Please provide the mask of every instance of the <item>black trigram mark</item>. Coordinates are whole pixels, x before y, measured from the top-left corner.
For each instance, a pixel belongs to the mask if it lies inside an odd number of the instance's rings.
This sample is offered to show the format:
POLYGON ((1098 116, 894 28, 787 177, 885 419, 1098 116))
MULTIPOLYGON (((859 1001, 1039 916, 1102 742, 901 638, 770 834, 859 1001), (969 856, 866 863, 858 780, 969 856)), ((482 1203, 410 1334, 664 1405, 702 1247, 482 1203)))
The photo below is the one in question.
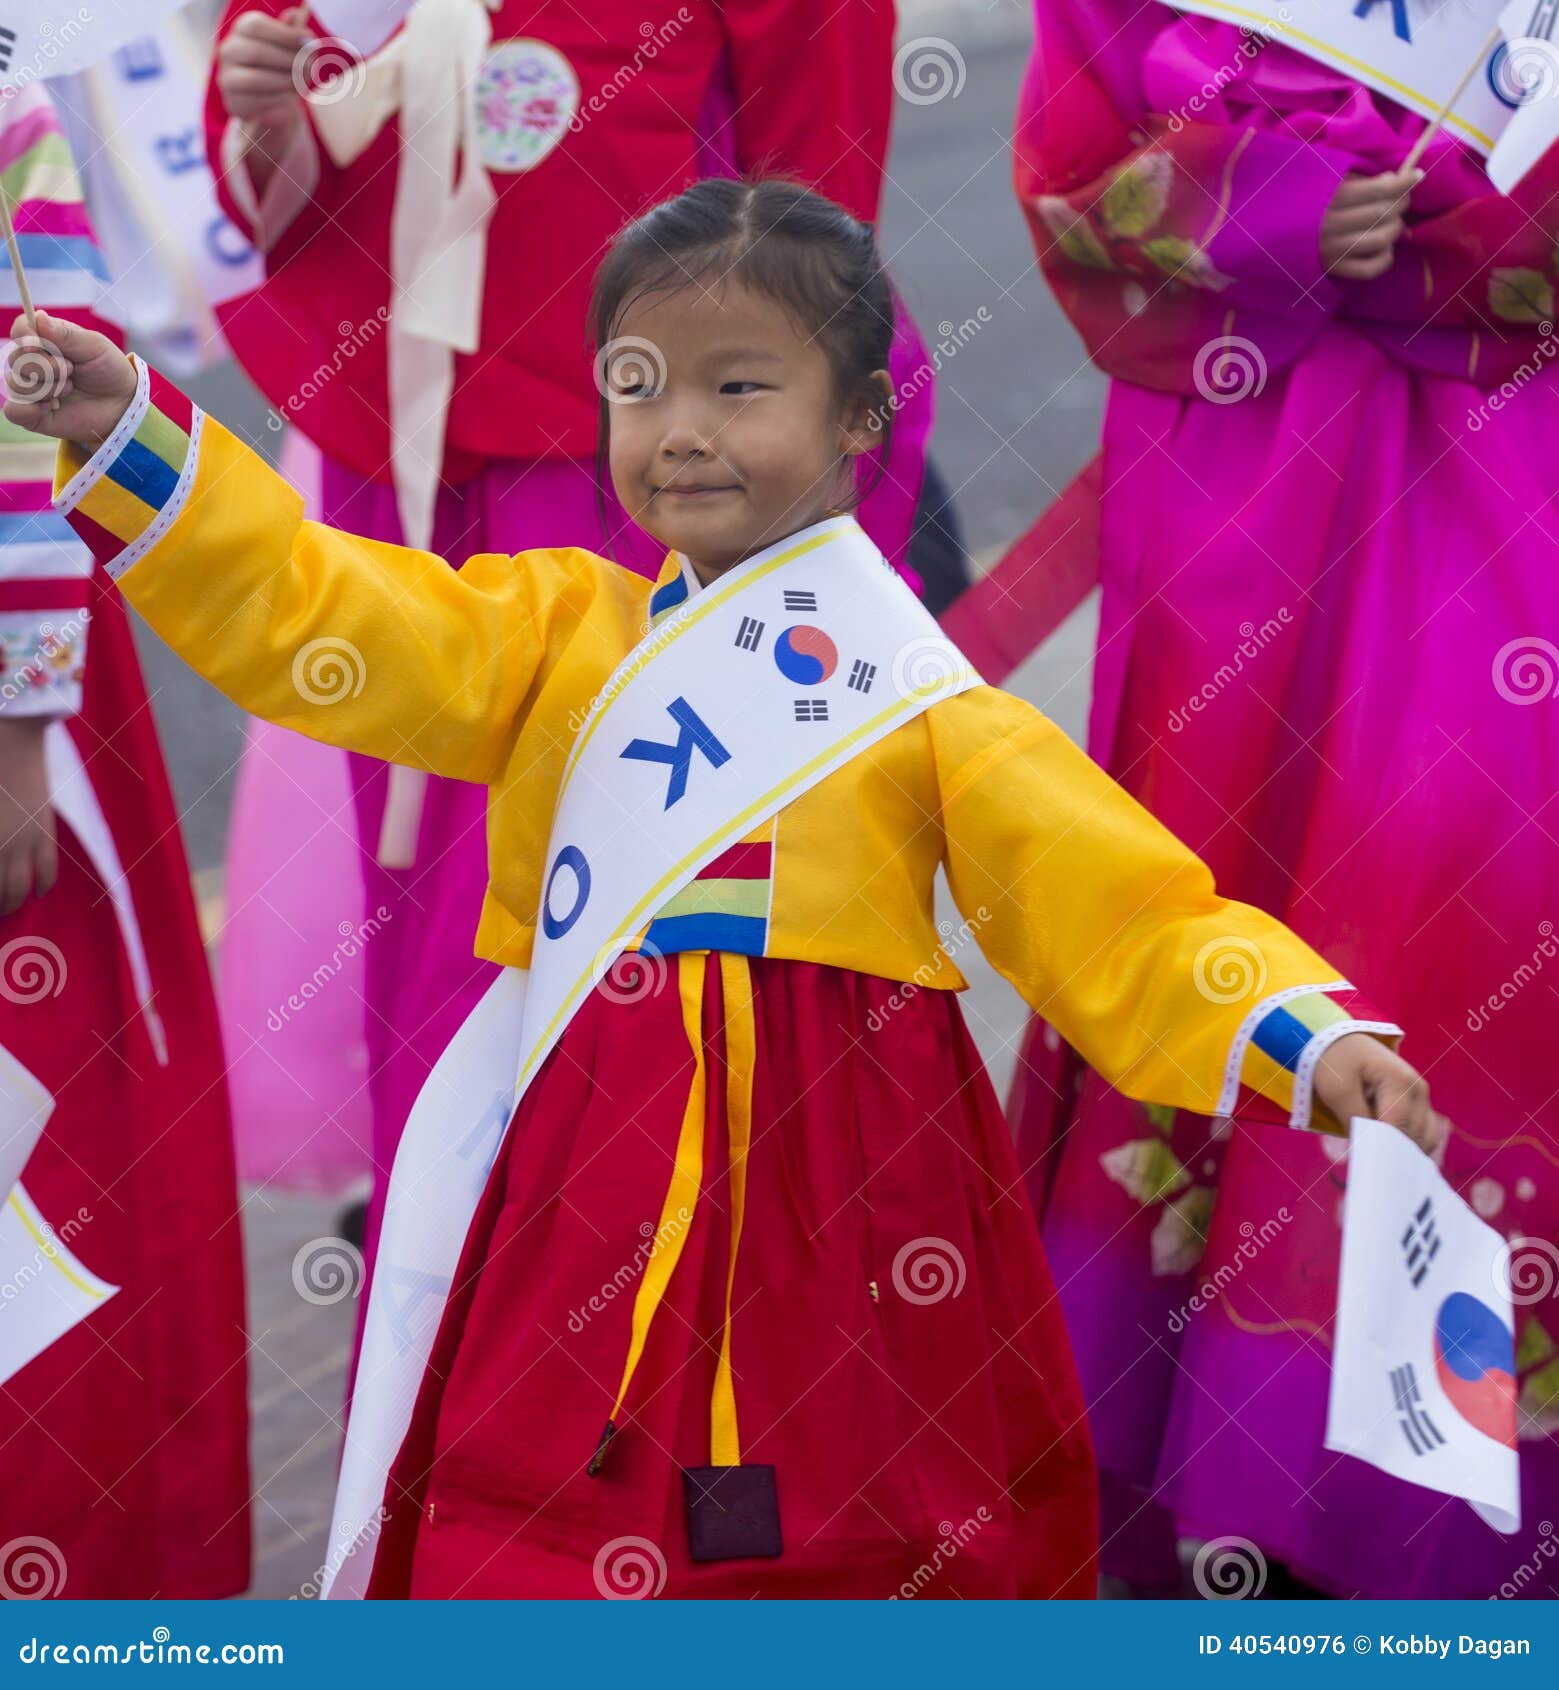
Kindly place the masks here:
POLYGON ((792 612, 799 611, 815 612, 817 608, 816 594, 812 591, 798 590, 784 590, 783 595, 784 609, 792 612))
POLYGON ((1414 1367, 1410 1363, 1389 1371, 1388 1375, 1396 1407, 1402 1416, 1398 1423, 1415 1455, 1424 1455, 1445 1444, 1446 1440, 1423 1408, 1414 1367))
POLYGON ((864 693, 870 691, 873 685, 876 673, 876 666, 861 659, 855 659, 846 684, 850 688, 864 693))
POLYGON ((752 651, 757 650, 763 634, 765 625, 762 621, 748 616, 743 616, 734 642, 737 648, 752 651))
POLYGON ((15 31, 0 25, 0 70, 8 69, 17 37, 15 31))
POLYGON ((826 722, 828 718, 828 705, 825 699, 796 699, 794 703, 795 721, 800 722, 826 722))
POLYGON ((1400 1241, 1405 1263, 1411 1282, 1415 1288, 1422 1283, 1440 1247, 1441 1240, 1436 1228, 1430 1200, 1426 1198, 1414 1215, 1400 1241))

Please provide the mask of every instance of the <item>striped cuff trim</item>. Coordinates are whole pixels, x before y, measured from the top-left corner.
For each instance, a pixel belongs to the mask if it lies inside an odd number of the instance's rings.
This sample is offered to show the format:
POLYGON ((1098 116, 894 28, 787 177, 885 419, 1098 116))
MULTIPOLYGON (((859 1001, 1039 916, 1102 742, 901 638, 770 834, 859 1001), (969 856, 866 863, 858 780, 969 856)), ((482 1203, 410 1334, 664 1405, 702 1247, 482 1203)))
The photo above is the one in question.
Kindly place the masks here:
POLYGON ((1232 1041, 1226 1062, 1223 1084, 1215 1113, 1220 1116, 1233 1114, 1238 1097, 1247 1055, 1258 1027, 1275 1011, 1301 998, 1333 992, 1354 990, 1347 980, 1336 980, 1325 984, 1302 984, 1285 989, 1260 1000, 1244 1018, 1232 1041))
POLYGON ((198 462, 203 413, 176 388, 141 366, 146 382, 144 405, 139 382, 136 399, 112 435, 62 491, 58 500, 115 580, 159 542, 181 514, 190 492, 198 462))

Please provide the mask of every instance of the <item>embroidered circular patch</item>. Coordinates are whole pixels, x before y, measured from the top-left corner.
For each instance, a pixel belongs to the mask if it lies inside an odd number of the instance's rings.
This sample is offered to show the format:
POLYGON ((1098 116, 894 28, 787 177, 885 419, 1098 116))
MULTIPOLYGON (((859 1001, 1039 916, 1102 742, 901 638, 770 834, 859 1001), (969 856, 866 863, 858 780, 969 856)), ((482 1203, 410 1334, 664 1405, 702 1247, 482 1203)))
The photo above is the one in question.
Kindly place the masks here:
POLYGON ((784 630, 775 641, 774 659, 782 674, 793 683, 816 686, 834 673, 838 659, 837 649, 831 638, 820 628, 802 623, 784 630))
POLYGON ((481 159, 489 170, 517 172, 533 168, 557 146, 579 106, 579 84, 570 63, 556 48, 536 39, 515 39, 494 46, 484 58, 474 85, 475 123, 481 159))

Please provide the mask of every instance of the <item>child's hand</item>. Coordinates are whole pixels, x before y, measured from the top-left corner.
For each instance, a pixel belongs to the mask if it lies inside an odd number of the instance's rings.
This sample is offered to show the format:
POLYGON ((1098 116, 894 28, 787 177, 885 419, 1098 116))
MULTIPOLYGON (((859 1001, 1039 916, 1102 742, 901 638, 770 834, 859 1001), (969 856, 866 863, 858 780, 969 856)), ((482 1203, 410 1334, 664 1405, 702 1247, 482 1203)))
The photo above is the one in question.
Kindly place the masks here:
POLYGON ((1389 1048, 1368 1034, 1354 1033, 1339 1037, 1320 1057, 1314 1079, 1315 1097, 1344 1127, 1354 1115, 1378 1119, 1397 1127, 1427 1154, 1438 1158, 1450 1129, 1447 1120, 1432 1108, 1427 1080, 1389 1048))
POLYGON ((135 394, 137 379, 133 363, 105 336, 40 311, 35 314, 40 335, 31 334, 25 314, 13 321, 6 377, 8 398, 3 410, 7 420, 30 431, 95 449, 115 428, 135 394))
POLYGON ((305 8, 294 7, 277 19, 255 10, 241 13, 217 50, 216 86, 229 112, 241 121, 276 127, 289 124, 300 115, 301 72, 297 68, 297 56, 313 37, 304 23, 305 8))
POLYGON ((46 773, 43 746, 44 717, 0 719, 0 917, 15 913, 32 893, 43 897, 56 883, 58 862, 54 819, 46 773))
POLYGON ((1373 176, 1351 175, 1344 180, 1324 215, 1320 233, 1320 248, 1323 264, 1332 275, 1346 279, 1377 279, 1393 266, 1395 242, 1402 235, 1408 197, 1424 173, 1417 168, 1373 176))

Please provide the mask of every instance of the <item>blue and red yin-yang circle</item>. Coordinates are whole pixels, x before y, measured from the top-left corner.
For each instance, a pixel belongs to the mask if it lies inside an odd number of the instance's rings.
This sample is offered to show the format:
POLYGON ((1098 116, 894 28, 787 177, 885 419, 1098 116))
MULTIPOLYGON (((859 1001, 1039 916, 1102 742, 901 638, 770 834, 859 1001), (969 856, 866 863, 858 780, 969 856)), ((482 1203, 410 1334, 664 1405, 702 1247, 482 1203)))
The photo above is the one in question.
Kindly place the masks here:
POLYGON ((1443 1301, 1435 1317, 1434 1350, 1438 1380, 1452 1406, 1474 1428, 1507 1447, 1515 1448, 1517 1396, 1513 1334, 1494 1310, 1467 1292, 1454 1292, 1443 1301))
POLYGON ((798 624, 783 630, 776 639, 773 654, 776 665, 787 680, 800 685, 817 685, 828 679, 837 669, 838 653, 834 642, 821 628, 808 624, 798 624))

